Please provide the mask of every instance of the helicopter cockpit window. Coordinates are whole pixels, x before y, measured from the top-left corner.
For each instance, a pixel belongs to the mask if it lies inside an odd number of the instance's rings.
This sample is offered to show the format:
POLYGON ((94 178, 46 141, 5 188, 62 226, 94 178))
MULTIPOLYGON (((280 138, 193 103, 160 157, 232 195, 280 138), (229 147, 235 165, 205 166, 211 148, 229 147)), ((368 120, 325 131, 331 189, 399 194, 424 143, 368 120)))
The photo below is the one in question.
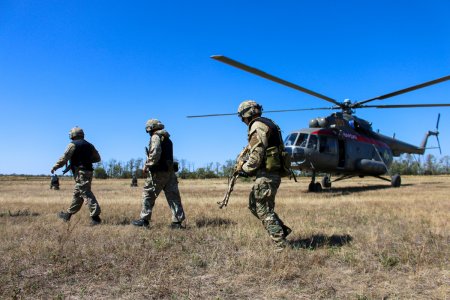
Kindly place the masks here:
POLYGON ((320 136, 319 139, 319 152, 324 153, 336 153, 336 147, 337 149, 336 142, 337 144, 336 138, 327 136, 320 136))
POLYGON ((295 141, 297 137, 298 133, 293 133, 289 135, 288 135, 285 140, 284 144, 286 145, 284 146, 290 146, 294 145, 295 141))
POLYGON ((312 134, 311 134, 309 138, 309 139, 308 143, 307 148, 316 149, 317 145, 317 136, 312 134))
POLYGON ((308 134, 302 133, 300 133, 300 134, 295 145, 301 147, 305 148, 306 146, 307 141, 308 137, 308 134))

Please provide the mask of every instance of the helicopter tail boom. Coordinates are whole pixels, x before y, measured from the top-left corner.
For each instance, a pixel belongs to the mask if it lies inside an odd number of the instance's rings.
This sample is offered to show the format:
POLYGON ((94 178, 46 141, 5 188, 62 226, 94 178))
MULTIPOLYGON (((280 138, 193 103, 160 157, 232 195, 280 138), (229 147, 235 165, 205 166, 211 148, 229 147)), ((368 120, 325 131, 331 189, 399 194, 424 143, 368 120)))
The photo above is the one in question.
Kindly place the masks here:
POLYGON ((423 140, 420 146, 415 146, 399 140, 379 134, 376 134, 387 144, 388 144, 392 151, 394 156, 399 156, 404 153, 411 154, 416 154, 423 155, 427 149, 433 149, 438 148, 441 154, 440 142, 438 137, 439 133, 438 126, 439 126, 440 114, 438 114, 437 124, 436 125, 436 129, 434 130, 427 131, 423 140), (427 148, 427 144, 429 136, 436 136, 438 147, 427 148))

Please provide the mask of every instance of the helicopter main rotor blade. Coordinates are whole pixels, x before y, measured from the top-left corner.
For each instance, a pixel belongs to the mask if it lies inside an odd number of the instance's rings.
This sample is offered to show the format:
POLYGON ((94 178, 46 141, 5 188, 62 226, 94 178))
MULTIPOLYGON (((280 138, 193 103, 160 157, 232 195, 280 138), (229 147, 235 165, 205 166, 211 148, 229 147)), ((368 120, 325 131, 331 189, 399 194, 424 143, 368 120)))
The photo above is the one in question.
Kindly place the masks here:
POLYGON ((236 113, 225 113, 221 114, 211 114, 201 115, 197 115, 185 116, 188 118, 194 118, 211 117, 225 116, 229 116, 233 115, 238 116, 238 114, 236 113))
POLYGON ((409 92, 429 86, 446 81, 450 79, 450 75, 423 83, 403 89, 383 95, 373 98, 370 99, 357 102, 356 104, 359 105, 372 101, 377 100, 381 100, 392 97, 409 92))
MULTIPOLYGON (((291 109, 277 110, 263 111, 263 113, 275 113, 288 112, 303 111, 320 110, 324 110, 341 109, 338 107, 324 107, 320 108, 315 108, 295 109, 291 109)), ((199 115, 187 116, 187 118, 195 118, 208 117, 227 116, 234 115, 238 116, 238 114, 236 113, 226 113, 222 114, 215 114, 199 115)))
POLYGON ((426 107, 446 107, 450 106, 450 104, 407 104, 403 105, 364 105, 358 108, 382 108, 380 109, 389 108, 407 108, 426 107))
POLYGON ((234 60, 222 55, 212 55, 211 58, 221 62, 235 67, 256 75, 264 78, 278 83, 289 87, 308 94, 314 96, 332 103, 336 105, 341 105, 336 100, 308 89, 274 76, 267 73, 258 69, 249 66, 234 60))
POLYGON ((440 113, 438 113, 438 115, 436 127, 436 131, 438 131, 439 124, 440 118, 440 113))

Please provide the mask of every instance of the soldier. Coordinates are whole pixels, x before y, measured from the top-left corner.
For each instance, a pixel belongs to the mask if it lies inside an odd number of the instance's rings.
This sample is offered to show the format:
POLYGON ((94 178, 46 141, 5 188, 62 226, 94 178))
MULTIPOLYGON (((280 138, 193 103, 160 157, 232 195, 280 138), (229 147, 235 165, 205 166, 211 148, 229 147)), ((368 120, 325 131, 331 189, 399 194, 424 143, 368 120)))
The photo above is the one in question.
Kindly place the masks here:
POLYGON ((161 191, 164 190, 167 201, 172 212, 172 219, 171 228, 176 229, 184 228, 182 223, 185 218, 184 212, 178 187, 178 181, 175 173, 173 157, 173 146, 168 132, 164 130, 164 126, 158 119, 151 119, 146 122, 146 131, 150 136, 149 148, 147 158, 143 170, 144 174, 148 172, 144 185, 142 199, 142 209, 140 215, 140 219, 132 221, 132 225, 139 226, 148 227, 155 201, 161 191))
POLYGON ((52 175, 57 170, 69 162, 70 164, 70 168, 73 174, 75 182, 75 186, 71 205, 66 212, 62 211, 57 216, 67 222, 70 220, 71 216, 79 211, 84 201, 85 201, 89 208, 91 220, 91 225, 97 225, 101 223, 100 215, 101 209, 94 195, 91 190, 91 185, 93 172, 93 168, 92 164, 101 160, 100 156, 95 147, 84 139, 84 131, 78 127, 70 129, 69 138, 72 140, 67 147, 63 155, 56 163, 51 170, 52 175))
POLYGON ((285 237, 290 234, 291 229, 285 225, 274 211, 275 201, 275 197, 281 181, 280 173, 282 170, 279 152, 276 152, 283 147, 283 143, 279 127, 270 119, 262 117, 262 106, 251 100, 247 100, 240 104, 238 110, 238 114, 242 121, 248 125, 248 146, 250 150, 248 160, 243 164, 242 169, 238 175, 242 177, 256 176, 249 198, 249 209, 262 223, 272 239, 275 243, 277 250, 281 250, 289 245, 285 237), (274 163, 274 158, 279 161, 274 163), (274 155, 274 151, 279 154, 274 155))
POLYGON ((138 182, 137 178, 135 174, 134 175, 133 173, 131 182, 130 186, 132 187, 136 187, 138 186, 138 182))
POLYGON ((51 177, 50 189, 60 190, 59 189, 59 179, 57 175, 58 174, 53 174, 51 177))

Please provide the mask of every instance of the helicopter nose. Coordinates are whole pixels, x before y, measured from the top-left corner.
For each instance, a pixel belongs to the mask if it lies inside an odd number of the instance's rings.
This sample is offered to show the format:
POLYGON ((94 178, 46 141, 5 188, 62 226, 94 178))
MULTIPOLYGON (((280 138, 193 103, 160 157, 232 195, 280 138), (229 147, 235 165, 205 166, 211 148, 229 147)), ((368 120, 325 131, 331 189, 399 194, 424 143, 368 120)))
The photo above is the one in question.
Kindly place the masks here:
POLYGON ((290 154, 292 162, 293 161, 303 161, 305 158, 305 152, 303 148, 299 147, 286 147, 286 151, 290 154))

